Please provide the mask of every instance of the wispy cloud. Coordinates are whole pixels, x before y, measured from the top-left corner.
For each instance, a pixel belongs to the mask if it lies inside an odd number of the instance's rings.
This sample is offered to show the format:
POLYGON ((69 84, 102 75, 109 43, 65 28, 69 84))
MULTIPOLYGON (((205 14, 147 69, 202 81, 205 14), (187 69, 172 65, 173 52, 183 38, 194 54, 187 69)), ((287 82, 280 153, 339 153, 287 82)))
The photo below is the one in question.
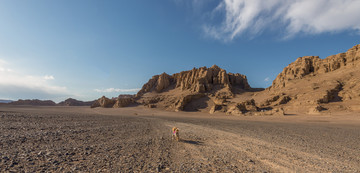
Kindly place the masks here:
POLYGON ((264 80, 265 82, 269 82, 270 80, 269 76, 268 78, 267 76, 264 80))
POLYGON ((8 68, 11 64, 4 60, 0 59, 0 96, 3 97, 16 99, 19 98, 32 98, 47 99, 51 99, 56 97, 69 95, 69 92, 66 87, 60 86, 55 85, 49 82, 49 80, 55 80, 54 76, 50 75, 40 76, 25 74, 20 73, 15 70, 8 68))
POLYGON ((247 37, 254 37, 266 31, 275 32, 280 32, 283 38, 290 38, 300 34, 316 34, 332 32, 351 31, 358 34, 360 30, 360 0, 294 0, 296 1, 282 0, 222 0, 217 7, 212 10, 212 16, 216 15, 222 18, 219 22, 214 21, 205 23, 203 29, 208 36, 225 41, 230 41, 242 36, 247 37))
POLYGON ((141 89, 140 88, 128 89, 123 89, 113 88, 110 88, 106 89, 94 89, 94 91, 102 93, 110 93, 114 92, 121 93, 132 93, 137 92, 141 89))

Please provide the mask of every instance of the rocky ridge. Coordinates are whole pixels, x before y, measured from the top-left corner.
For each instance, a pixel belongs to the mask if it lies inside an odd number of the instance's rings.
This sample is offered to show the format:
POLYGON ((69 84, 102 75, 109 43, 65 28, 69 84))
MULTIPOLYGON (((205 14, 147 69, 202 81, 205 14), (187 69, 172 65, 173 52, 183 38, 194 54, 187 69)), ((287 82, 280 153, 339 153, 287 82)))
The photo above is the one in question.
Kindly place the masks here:
POLYGON ((351 68, 357 65, 359 65, 360 61, 360 45, 356 45, 344 53, 338 53, 340 54, 330 56, 324 59, 320 59, 319 56, 306 56, 298 58, 296 61, 290 64, 286 67, 284 69, 276 78, 273 82, 272 86, 270 88, 274 89, 279 88, 286 87, 287 82, 291 80, 297 79, 301 79, 306 76, 313 76, 334 71, 343 68, 351 68))
POLYGON ((263 106, 280 107, 284 107, 289 110, 294 110, 299 111, 308 110, 304 112, 312 114, 325 111, 330 112, 334 110, 339 111, 356 111, 360 110, 360 107, 357 106, 356 102, 360 100, 360 49, 360 45, 356 45, 344 53, 330 56, 324 59, 321 59, 317 56, 307 56, 298 58, 296 61, 288 65, 275 79, 271 87, 254 97, 263 106))
POLYGON ((229 73, 217 66, 196 68, 171 75, 164 73, 152 77, 133 98, 125 100, 118 99, 108 99, 103 97, 98 100, 95 106, 106 107, 124 107, 133 103, 142 105, 152 108, 156 108, 174 111, 198 111, 212 113, 222 112, 227 114, 236 115, 285 115, 285 112, 294 110, 307 113, 319 113, 325 111, 340 110, 359 111, 360 108, 357 103, 360 99, 360 45, 357 45, 345 52, 322 59, 317 56, 306 56, 298 58, 296 61, 288 65, 276 78, 271 86, 265 90, 251 88, 245 75, 229 73))

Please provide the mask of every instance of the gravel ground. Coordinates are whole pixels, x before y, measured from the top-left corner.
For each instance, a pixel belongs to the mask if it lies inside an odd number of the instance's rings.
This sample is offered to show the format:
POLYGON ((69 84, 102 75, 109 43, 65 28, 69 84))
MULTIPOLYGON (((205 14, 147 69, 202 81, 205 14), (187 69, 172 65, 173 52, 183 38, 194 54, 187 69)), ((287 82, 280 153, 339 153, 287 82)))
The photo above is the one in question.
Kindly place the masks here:
POLYGON ((81 171, 90 172, 212 172, 354 172, 360 172, 360 125, 355 124, 349 125, 334 124, 323 122, 309 122, 305 123, 291 122, 275 122, 257 121, 196 117, 167 116, 115 115, 102 115, 65 111, 57 113, 2 111, 0 110, 0 172, 77 172, 81 171), (170 129, 175 126, 180 129, 180 142, 172 141, 170 129))

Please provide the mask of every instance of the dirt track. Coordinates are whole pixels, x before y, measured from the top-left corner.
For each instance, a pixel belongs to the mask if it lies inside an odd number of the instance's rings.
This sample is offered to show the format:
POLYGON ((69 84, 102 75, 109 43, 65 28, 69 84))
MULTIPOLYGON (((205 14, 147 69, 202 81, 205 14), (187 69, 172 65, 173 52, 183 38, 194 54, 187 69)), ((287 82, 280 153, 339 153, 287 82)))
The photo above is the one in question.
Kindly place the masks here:
POLYGON ((151 113, 135 115, 127 112, 122 113, 118 111, 112 115, 99 115, 100 109, 93 111, 86 108, 41 108, 23 109, 0 107, 0 172, 9 171, 24 171, 28 172, 41 171, 64 171, 145 172, 169 172, 173 171, 180 172, 216 171, 223 172, 360 172, 360 124, 356 122, 345 124, 334 123, 326 120, 310 120, 302 122, 270 121, 261 121, 223 117, 217 118, 202 116, 177 116, 182 113, 172 113, 159 115, 151 113), (178 142, 171 141, 170 130, 172 126, 179 127, 182 141, 178 142))

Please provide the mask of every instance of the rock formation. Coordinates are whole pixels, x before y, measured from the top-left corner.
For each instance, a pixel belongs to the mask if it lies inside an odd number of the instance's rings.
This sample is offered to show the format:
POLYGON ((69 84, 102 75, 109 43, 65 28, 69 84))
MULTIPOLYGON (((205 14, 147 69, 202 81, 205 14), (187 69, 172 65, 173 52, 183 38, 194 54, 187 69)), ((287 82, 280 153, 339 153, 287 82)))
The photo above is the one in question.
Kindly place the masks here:
POLYGON ((317 56, 306 56, 298 58, 296 61, 290 64, 286 67, 284 69, 276 78, 273 82, 271 89, 286 87, 287 82, 291 80, 304 78, 302 77, 310 75, 314 76, 319 74, 331 72, 339 69, 345 67, 350 68, 355 66, 360 63, 360 45, 356 45, 345 53, 338 53, 340 54, 330 56, 324 59, 321 59, 317 56))
POLYGON ((165 73, 154 76, 143 86, 136 96, 137 102, 144 105, 152 108, 156 107, 176 111, 205 109, 216 100, 222 102, 233 97, 235 95, 235 91, 246 91, 252 89, 248 83, 245 75, 229 73, 215 65, 211 66, 213 67, 207 68, 208 67, 194 68, 191 70, 173 74, 171 76, 165 73), (192 106, 186 106, 188 105, 194 105, 192 106))
POLYGON ((134 99, 132 98, 117 98, 117 99, 114 105, 112 106, 115 108, 127 107, 128 106, 133 103, 134 103, 134 99))
POLYGON ((116 101, 112 99, 110 99, 104 96, 102 96, 102 97, 95 101, 91 106, 91 108, 101 107, 105 108, 109 108, 113 107, 116 101))
POLYGON ((264 100, 258 99, 263 107, 284 107, 289 110, 302 111, 306 113, 316 113, 334 111, 341 111, 345 110, 350 111, 358 109, 356 102, 360 101, 360 45, 356 45, 344 53, 341 53, 322 59, 316 56, 307 56, 298 58, 296 61, 288 65, 276 78, 273 82, 273 85, 266 90, 256 95, 256 97, 268 97, 264 100))
POLYGON ((156 108, 174 111, 198 111, 212 113, 220 112, 235 115, 285 115, 285 111, 288 112, 320 113, 335 110, 360 110, 358 104, 360 100, 360 46, 357 45, 345 52, 322 59, 317 56, 307 56, 298 58, 296 61, 288 65, 275 79, 272 86, 265 90, 251 88, 245 75, 229 73, 215 65, 209 68, 206 67, 196 68, 171 75, 164 73, 152 77, 134 97, 109 99, 105 97, 101 98, 94 103, 93 107, 124 107, 134 103, 143 105, 150 108, 156 108))
POLYGON ((223 88, 230 88, 235 87, 246 90, 250 88, 245 75, 228 73, 224 70, 215 65, 209 68, 203 67, 197 69, 195 68, 189 71, 185 71, 178 73, 176 73, 171 76, 165 73, 158 75, 152 77, 142 88, 138 93, 136 97, 141 97, 144 93, 155 91, 159 93, 166 89, 170 86, 174 86, 174 88, 178 88, 182 90, 182 91, 186 90, 198 93, 210 92, 214 89, 223 88))

